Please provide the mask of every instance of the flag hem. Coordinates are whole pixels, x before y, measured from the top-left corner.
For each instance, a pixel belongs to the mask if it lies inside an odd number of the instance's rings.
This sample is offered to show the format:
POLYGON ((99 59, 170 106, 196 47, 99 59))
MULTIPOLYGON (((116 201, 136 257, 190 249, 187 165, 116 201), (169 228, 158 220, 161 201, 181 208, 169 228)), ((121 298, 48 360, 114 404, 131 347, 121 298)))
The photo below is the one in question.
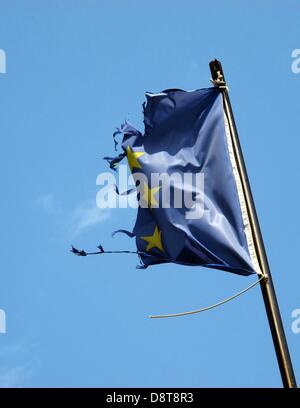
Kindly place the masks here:
POLYGON ((224 111, 224 121, 226 138, 229 155, 230 160, 232 167, 233 173, 238 194, 239 204, 241 212, 244 227, 244 231, 246 236, 247 245, 249 253, 255 272, 259 275, 263 275, 259 265, 258 258, 256 252, 251 227, 248 213, 246 205, 246 202, 242 185, 241 180, 236 161, 234 154, 233 145, 229 126, 228 119, 224 111))

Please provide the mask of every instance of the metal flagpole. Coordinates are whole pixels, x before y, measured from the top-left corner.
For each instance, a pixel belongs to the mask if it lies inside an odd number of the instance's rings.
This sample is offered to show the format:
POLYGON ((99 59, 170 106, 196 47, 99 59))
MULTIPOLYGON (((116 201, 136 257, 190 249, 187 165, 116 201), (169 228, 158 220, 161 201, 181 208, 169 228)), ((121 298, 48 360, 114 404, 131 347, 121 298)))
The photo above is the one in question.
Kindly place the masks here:
POLYGON ((297 388, 297 386, 292 364, 286 339, 279 308, 277 301, 263 241, 249 182, 235 122, 223 71, 220 61, 215 60, 210 62, 210 67, 213 83, 221 89, 223 96, 224 108, 228 121, 232 140, 235 157, 237 164, 245 197, 250 222, 255 246, 259 262, 264 278, 260 282, 263 297, 278 362, 284 388, 297 388))

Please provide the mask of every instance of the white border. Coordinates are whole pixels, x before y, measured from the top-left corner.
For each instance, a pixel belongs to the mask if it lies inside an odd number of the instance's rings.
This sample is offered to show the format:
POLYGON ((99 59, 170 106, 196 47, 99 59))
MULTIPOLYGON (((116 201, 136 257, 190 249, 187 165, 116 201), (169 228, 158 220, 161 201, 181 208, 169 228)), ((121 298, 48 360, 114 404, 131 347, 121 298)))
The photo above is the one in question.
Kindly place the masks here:
POLYGON ((262 272, 260 268, 255 248, 251 227, 247 210, 245 198, 241 181, 234 153, 230 130, 227 117, 224 111, 224 120, 226 137, 228 150, 231 163, 238 193, 239 200, 240 206, 247 243, 249 254, 255 270, 258 275, 262 275, 262 272))

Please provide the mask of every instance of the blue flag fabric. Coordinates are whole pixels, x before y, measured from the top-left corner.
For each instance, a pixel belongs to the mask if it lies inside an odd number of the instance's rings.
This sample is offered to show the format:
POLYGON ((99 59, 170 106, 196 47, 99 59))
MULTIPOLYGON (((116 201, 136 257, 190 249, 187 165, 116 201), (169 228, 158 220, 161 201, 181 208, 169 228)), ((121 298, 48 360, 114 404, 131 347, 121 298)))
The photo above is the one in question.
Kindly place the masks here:
MULTIPOLYGON (((136 222, 132 232, 136 240, 136 244, 144 267, 165 262, 173 262, 189 265, 197 265, 225 270, 242 275, 248 275, 259 272, 256 256, 238 173, 235 165, 230 136, 226 127, 226 118, 224 114, 222 94, 218 87, 192 91, 168 90, 158 94, 146 93, 147 102, 144 107, 144 118, 145 130, 143 134, 126 122, 118 131, 124 135, 121 145, 124 152, 116 158, 116 164, 126 155, 133 175, 144 174, 150 181, 152 174, 167 174, 171 180, 168 185, 170 192, 170 205, 165 208, 162 204, 163 187, 159 184, 155 185, 151 184, 140 186, 139 199, 142 195, 148 202, 147 206, 139 206, 136 222), (202 194, 192 182, 180 184, 171 177, 175 173, 183 178, 188 173, 194 177, 198 174, 202 174, 203 189, 202 194), (183 205, 177 208, 174 204, 174 195, 189 193, 194 203, 189 207, 183 205), (197 218, 197 204, 200 208, 197 218)), ((115 162, 111 158, 112 168, 115 162)))

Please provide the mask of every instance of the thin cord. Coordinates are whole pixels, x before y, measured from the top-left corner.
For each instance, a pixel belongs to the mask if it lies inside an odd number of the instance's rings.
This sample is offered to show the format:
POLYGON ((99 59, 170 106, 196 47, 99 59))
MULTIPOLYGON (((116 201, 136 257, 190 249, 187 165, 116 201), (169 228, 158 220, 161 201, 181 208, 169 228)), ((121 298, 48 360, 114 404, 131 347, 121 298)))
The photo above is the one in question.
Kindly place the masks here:
POLYGON ((149 318, 163 318, 176 317, 183 316, 200 313, 217 307, 222 305, 238 297, 244 293, 248 291, 258 284, 261 280, 265 278, 266 280, 266 275, 262 275, 259 279, 252 284, 250 286, 234 295, 227 298, 222 301, 207 307, 202 308, 197 310, 179 313, 162 315, 150 315, 149 318))
MULTIPOLYGON (((238 297, 244 293, 248 291, 258 284, 262 279, 268 279, 267 275, 262 274, 259 279, 248 287, 232 296, 227 298, 222 301, 207 307, 201 309, 179 313, 162 315, 150 315, 149 318, 164 318, 184 316, 199 313, 215 308, 224 304, 238 297)), ((71 252, 79 256, 97 255, 104 254, 136 254, 140 255, 149 256, 150 255, 140 250, 135 251, 125 250, 109 251, 105 251, 101 245, 98 246, 99 251, 95 252, 86 252, 83 250, 80 251, 72 246, 71 252)), ((170 262, 181 264, 185 264, 178 261, 174 261, 168 260, 170 262)))

